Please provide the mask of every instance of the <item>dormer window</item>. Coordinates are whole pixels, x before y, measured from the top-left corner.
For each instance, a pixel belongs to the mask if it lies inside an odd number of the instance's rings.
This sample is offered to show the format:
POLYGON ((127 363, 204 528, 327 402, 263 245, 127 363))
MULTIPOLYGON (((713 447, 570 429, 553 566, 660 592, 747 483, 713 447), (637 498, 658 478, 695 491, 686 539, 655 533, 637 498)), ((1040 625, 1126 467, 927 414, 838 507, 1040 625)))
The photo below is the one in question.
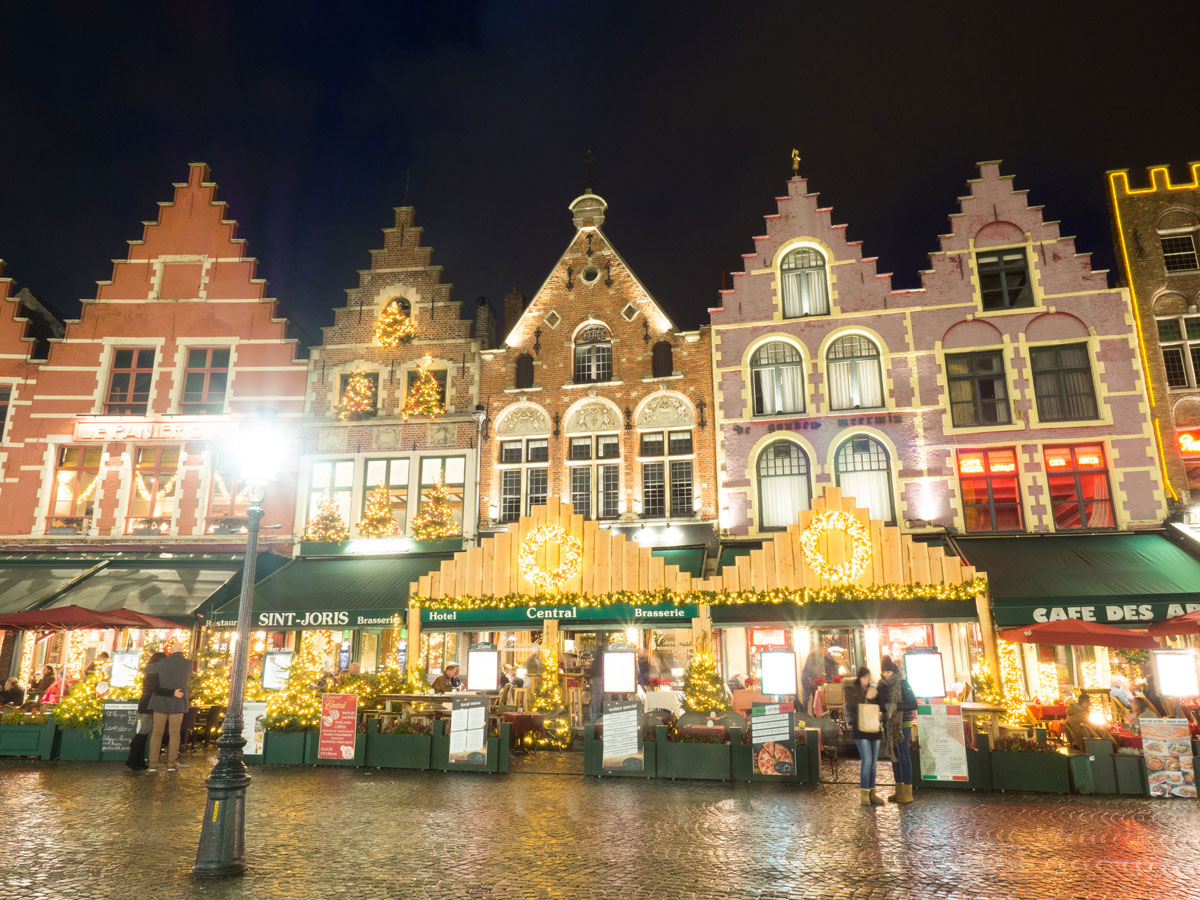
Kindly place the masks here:
POLYGON ((575 340, 574 383, 609 382, 613 376, 611 335, 605 326, 597 324, 587 326, 580 331, 575 340))
POLYGON ((783 258, 780 269, 784 318, 828 315, 830 311, 825 257, 820 251, 809 247, 801 247, 790 252, 783 258))
POLYGON ((1014 248, 998 251, 981 252, 976 254, 976 263, 979 277, 982 306, 984 310, 998 310, 1034 306, 1034 301, 1025 248, 1014 248))

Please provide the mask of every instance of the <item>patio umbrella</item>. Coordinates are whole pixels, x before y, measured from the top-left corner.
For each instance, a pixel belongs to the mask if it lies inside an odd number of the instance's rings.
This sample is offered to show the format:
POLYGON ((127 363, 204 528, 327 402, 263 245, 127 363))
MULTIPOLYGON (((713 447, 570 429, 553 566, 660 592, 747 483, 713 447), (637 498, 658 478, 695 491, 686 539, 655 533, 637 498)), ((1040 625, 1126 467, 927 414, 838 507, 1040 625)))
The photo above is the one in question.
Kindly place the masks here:
POLYGON ((1014 642, 1056 645, 1116 647, 1131 649, 1158 649, 1158 642, 1152 636, 1136 633, 1116 626, 1071 619, 1006 629, 997 635, 1002 639, 1014 642))
POLYGON ((1200 610, 1173 617, 1172 619, 1152 624, 1148 629, 1150 634, 1160 636, 1200 633, 1200 610))
POLYGON ((89 609, 76 605, 69 605, 53 608, 32 610, 0 616, 0 629, 51 631, 85 629, 128 628, 167 628, 172 629, 177 627, 174 623, 148 615, 123 609, 100 611, 89 609))

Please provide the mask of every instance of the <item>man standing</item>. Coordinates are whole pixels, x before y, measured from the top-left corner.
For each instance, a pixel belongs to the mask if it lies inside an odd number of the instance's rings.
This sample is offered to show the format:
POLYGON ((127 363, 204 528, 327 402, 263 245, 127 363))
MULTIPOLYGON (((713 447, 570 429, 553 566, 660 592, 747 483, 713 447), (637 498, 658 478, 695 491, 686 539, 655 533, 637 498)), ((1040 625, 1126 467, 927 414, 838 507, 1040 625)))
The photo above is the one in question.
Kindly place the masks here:
POLYGON ((174 692, 167 696, 156 694, 150 698, 148 709, 154 713, 150 745, 149 772, 156 772, 164 733, 169 730, 167 773, 173 773, 177 770, 182 718, 189 706, 188 685, 192 664, 181 650, 176 650, 169 657, 147 667, 146 674, 157 674, 159 689, 174 692))

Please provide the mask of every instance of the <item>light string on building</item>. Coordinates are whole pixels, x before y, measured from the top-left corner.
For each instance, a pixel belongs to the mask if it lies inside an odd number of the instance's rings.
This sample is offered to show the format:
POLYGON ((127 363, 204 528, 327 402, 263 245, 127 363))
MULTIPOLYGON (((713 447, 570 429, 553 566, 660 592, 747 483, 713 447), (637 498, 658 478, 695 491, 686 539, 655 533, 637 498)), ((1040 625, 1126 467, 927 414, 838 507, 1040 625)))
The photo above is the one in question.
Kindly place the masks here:
POLYGON ((521 574, 542 593, 549 593, 553 588, 556 592, 580 574, 582 568, 583 546, 580 540, 558 524, 547 524, 536 528, 525 536, 519 547, 518 564, 521 574), (545 544, 551 542, 558 544, 561 558, 560 564, 551 572, 540 567, 537 562, 537 553, 545 544))
POLYGON ((401 343, 410 342, 415 336, 416 330, 411 317, 404 312, 399 300, 393 299, 386 304, 376 321, 374 333, 375 340, 378 345, 385 348, 395 348, 401 343))
POLYGON ((135 478, 134 483, 140 497, 147 501, 164 500, 172 495, 179 475, 178 469, 165 484, 160 487, 153 495, 145 484, 145 476, 141 475, 140 468, 135 468, 135 478))
POLYGON ((812 570, 823 579, 836 583, 852 582, 861 576, 871 563, 872 553, 871 539, 867 527, 854 516, 841 510, 825 510, 814 515, 809 524, 800 534, 800 541, 806 561, 812 570), (818 542, 829 531, 840 532, 851 541, 851 557, 847 562, 832 566, 819 551, 818 542))

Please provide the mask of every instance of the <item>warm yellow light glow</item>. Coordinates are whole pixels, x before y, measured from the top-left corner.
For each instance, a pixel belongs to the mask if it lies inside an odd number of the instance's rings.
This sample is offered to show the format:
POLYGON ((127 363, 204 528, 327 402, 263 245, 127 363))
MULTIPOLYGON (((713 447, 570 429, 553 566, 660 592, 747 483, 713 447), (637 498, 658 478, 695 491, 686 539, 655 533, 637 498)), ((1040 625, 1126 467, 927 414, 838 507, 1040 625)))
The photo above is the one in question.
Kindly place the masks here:
POLYGON ((580 573, 582 566, 583 547, 580 540, 557 524, 542 525, 528 533, 521 543, 518 556, 519 569, 522 575, 542 593, 548 593, 552 590, 559 590, 580 573), (536 558, 537 551, 548 542, 558 543, 560 550, 561 562, 554 571, 548 572, 538 566, 536 558))
POLYGON ((807 563, 819 577, 835 583, 852 583, 863 574, 870 563, 872 552, 870 535, 866 527, 857 518, 841 510, 826 510, 815 515, 800 536, 801 544, 807 563), (830 530, 842 531, 851 541, 851 560, 833 567, 821 555, 818 548, 819 539, 830 530))

